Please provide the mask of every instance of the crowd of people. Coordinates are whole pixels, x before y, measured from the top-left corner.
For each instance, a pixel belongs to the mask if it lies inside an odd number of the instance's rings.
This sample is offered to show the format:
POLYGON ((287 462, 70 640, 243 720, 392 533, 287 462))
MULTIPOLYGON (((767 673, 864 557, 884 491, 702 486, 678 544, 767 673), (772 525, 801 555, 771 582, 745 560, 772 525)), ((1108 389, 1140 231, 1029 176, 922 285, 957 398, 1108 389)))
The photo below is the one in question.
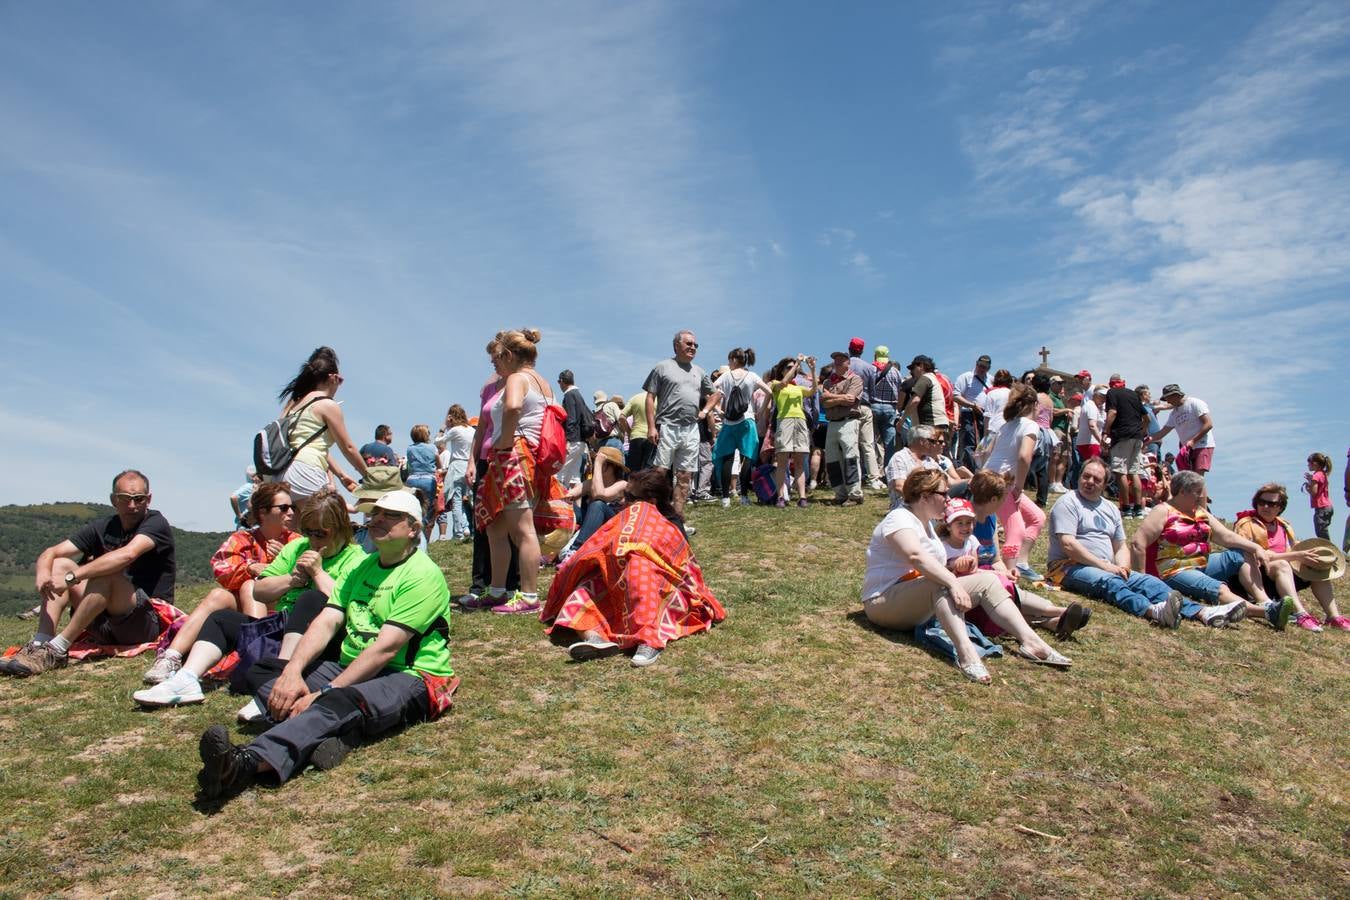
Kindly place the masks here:
POLYGON ((364 740, 447 711, 458 684, 450 659, 450 610, 537 615, 550 639, 579 662, 628 653, 635 668, 653 665, 671 641, 707 630, 727 616, 696 559, 689 503, 809 507, 818 487, 833 505, 865 504, 868 490, 889 500, 866 546, 861 602, 865 617, 879 628, 908 630, 974 682, 987 683, 1004 634, 1030 663, 1066 670, 1073 661, 1055 646, 1089 624, 1095 599, 1168 629, 1188 618, 1216 629, 1257 617, 1274 629, 1350 630, 1330 590, 1347 561, 1329 540, 1331 460, 1314 452, 1305 478, 1318 538, 1299 542, 1286 518, 1289 492, 1279 483, 1262 484, 1231 526, 1209 513, 1205 475, 1215 463, 1214 423, 1208 405, 1168 383, 1154 404, 1147 386, 1033 369, 1017 379, 983 355, 953 382, 923 353, 901 368, 882 345, 864 360, 865 342, 855 337, 820 370, 814 355, 786 355, 759 377, 753 348, 737 346, 711 374, 696 363, 698 339, 686 329, 629 398, 596 390, 588 403, 567 369, 551 385, 536 369, 538 330, 499 331, 485 347, 493 373, 480 388, 477 416, 453 404, 438 429, 415 423, 401 455, 385 423, 358 449, 334 398, 343 381, 335 351, 319 347, 279 394, 278 453, 260 454, 229 501, 238 526, 210 560, 216 586, 186 615, 173 606, 177 569, 171 528, 151 503, 149 478, 133 469, 113 478, 112 513, 44 551, 36 561, 37 625, 33 639, 0 661, 3 674, 26 678, 65 667, 76 654, 155 648, 156 655, 133 699, 145 709, 203 702, 209 683, 224 681, 249 698, 235 717, 258 733, 239 746, 221 724, 199 738, 201 795, 225 798, 263 778, 283 782, 309 765, 331 769, 364 740), (441 539, 472 542, 472 584, 453 599, 444 575, 424 550, 439 528, 441 539), (1048 532, 1046 574, 1034 570, 1029 553, 1048 532), (538 592, 541 566, 558 567, 545 597, 538 592), (1163 440, 1174 432, 1178 452, 1163 454, 1163 440), (1124 519, 1140 519, 1130 537, 1124 519))

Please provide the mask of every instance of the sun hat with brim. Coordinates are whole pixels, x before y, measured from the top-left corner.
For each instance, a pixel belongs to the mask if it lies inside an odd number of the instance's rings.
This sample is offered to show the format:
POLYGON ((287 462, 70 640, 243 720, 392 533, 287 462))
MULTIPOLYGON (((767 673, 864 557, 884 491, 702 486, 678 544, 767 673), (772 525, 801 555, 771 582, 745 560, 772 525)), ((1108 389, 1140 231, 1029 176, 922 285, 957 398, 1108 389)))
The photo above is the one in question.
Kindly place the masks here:
POLYGON ((391 491, 400 490, 404 487, 399 467, 395 466, 368 466, 366 475, 354 494, 358 511, 370 512, 377 500, 391 491))
POLYGON ((609 399, 605 391, 601 390, 597 390, 593 392, 593 405, 599 405, 604 403, 609 399))
POLYGON ((400 489, 388 492, 373 503, 373 508, 401 513, 412 517, 418 525, 422 525, 422 505, 413 494, 405 490, 400 489))
POLYGON ((1184 396, 1184 393, 1176 383, 1165 385, 1159 395, 1162 400, 1170 396, 1184 396))
POLYGON ((611 446, 603 446, 596 451, 597 463, 600 459, 604 459, 613 464, 619 467, 620 471, 624 472, 628 471, 623 453, 618 448, 611 446))
POLYGON ((1342 577, 1346 573, 1347 563, 1345 554, 1330 541, 1318 538, 1311 538, 1299 542, 1291 549, 1296 552, 1312 551, 1313 560, 1305 561, 1291 562, 1292 568, 1297 575, 1306 581, 1312 582, 1333 580, 1342 577))

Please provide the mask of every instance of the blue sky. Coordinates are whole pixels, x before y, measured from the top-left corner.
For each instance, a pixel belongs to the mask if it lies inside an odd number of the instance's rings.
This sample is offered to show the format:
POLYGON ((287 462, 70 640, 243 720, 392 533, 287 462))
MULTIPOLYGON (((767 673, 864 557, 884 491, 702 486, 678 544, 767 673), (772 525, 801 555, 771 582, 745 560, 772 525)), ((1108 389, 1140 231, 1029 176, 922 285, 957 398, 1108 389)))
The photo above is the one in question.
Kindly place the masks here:
MULTIPOLYGON (((762 369, 787 352, 828 353, 856 333, 902 357, 927 351, 954 377, 983 352, 1019 372, 1048 344, 1053 364, 1160 386, 1171 380, 1212 405, 1219 444, 1212 492, 1228 515, 1267 477, 1295 485, 1311 448, 1345 460, 1344 362, 1350 286, 1350 8, 1343 3, 1028 2, 830 5, 811 3, 0 3, 0 283, 9 325, 0 335, 0 422, 7 437, 0 503, 103 497, 111 473, 133 464, 151 474, 157 506, 182 527, 223 529, 254 431, 275 412, 274 396, 315 345, 335 346, 348 379, 338 397, 359 440, 380 421, 394 424, 400 449, 413 422, 436 423, 450 402, 470 404, 489 367, 482 347, 500 327, 540 327, 541 370, 575 369, 580 387, 630 394, 680 326, 695 328, 709 369, 733 346, 754 345, 762 369)), ((1294 502, 1295 524, 1307 533, 1306 499, 1294 502)))

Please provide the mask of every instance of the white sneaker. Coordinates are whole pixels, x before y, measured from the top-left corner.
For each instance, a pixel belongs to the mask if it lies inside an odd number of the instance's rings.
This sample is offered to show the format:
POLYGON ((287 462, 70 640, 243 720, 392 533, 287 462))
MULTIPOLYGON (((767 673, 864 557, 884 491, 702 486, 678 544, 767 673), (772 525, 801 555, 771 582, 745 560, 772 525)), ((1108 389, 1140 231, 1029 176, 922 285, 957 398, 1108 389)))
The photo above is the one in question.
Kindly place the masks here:
POLYGON ((242 707, 238 711, 236 715, 237 722, 240 724, 250 724, 263 718, 265 712, 258 703, 256 698, 252 698, 242 707))
POLYGON ((1221 628, 1231 625, 1235 625, 1245 618, 1246 601, 1242 600, 1237 600, 1227 604, 1211 606, 1206 606, 1200 613, 1200 619, 1203 624, 1215 628, 1221 628))
POLYGON ((1049 488, 1049 492, 1052 493, 1062 494, 1068 492, 1065 486, 1058 482, 1054 482, 1049 488))
POLYGON ((166 652, 158 657, 155 662, 143 675, 143 683, 150 685, 157 685, 166 681, 172 677, 181 669, 183 660, 177 654, 170 651, 166 652))
POLYGON ((632 666, 637 667, 646 667, 656 662, 662 650, 646 645, 640 645, 635 652, 631 662, 632 666))
POLYGON ((877 491, 882 491, 887 489, 885 483, 879 480, 870 481, 867 486, 870 490, 877 491))
POLYGON ((172 677, 152 687, 133 693, 133 699, 143 707, 166 707, 202 703, 204 698, 199 679, 189 672, 180 671, 172 677))
POLYGON ((720 501, 722 508, 730 508, 730 496, 723 496, 720 501))

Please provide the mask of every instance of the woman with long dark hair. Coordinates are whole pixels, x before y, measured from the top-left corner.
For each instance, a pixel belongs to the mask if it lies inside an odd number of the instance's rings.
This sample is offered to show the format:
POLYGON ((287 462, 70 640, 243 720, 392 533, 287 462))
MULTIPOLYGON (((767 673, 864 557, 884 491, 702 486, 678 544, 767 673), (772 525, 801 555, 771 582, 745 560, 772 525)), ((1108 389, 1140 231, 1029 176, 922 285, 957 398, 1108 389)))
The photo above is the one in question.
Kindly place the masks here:
POLYGON ((350 491, 356 490, 357 481, 338 466, 329 453, 330 447, 336 447, 363 478, 366 473, 366 464, 347 430, 341 407, 333 398, 344 379, 339 370, 338 359, 332 348, 322 345, 312 353, 297 375, 277 394, 282 403, 282 416, 296 416, 290 437, 291 448, 296 451, 291 463, 281 478, 290 485, 292 498, 298 502, 331 485, 334 477, 350 491))

